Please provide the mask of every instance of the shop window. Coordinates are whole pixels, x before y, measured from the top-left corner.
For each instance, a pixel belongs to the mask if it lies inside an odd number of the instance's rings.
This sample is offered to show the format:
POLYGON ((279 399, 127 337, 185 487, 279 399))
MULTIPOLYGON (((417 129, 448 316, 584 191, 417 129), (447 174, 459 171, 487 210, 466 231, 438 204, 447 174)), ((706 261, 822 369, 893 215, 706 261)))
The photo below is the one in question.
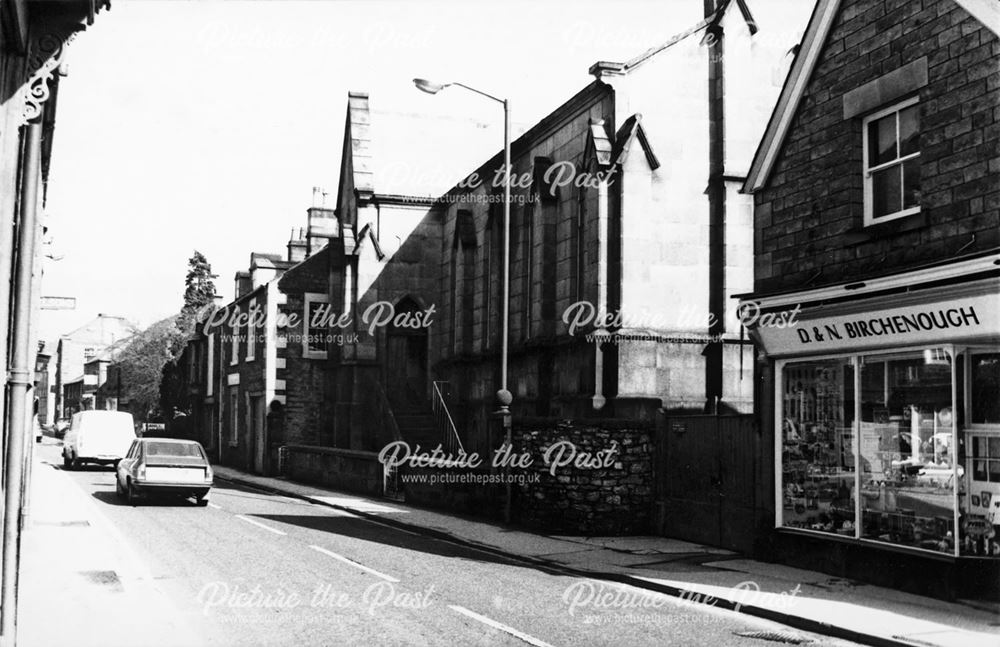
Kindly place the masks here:
POLYGON ((954 431, 952 391, 952 357, 945 349, 928 349, 923 352, 889 356, 865 356, 861 362, 861 417, 859 429, 860 486, 862 517, 861 538, 950 553, 954 552, 955 483, 954 431))
POLYGON ((971 402, 970 421, 974 424, 987 424, 1000 425, 1000 353, 983 353, 971 355, 971 402))
POLYGON ((921 195, 920 182, 919 118, 919 105, 915 97, 867 117, 863 120, 864 154, 865 225, 875 224, 913 214, 919 212, 921 195))
POLYGON ((782 431, 782 521, 784 526, 855 536, 855 463, 853 446, 854 390, 853 368, 849 359, 788 364, 783 368, 782 431))

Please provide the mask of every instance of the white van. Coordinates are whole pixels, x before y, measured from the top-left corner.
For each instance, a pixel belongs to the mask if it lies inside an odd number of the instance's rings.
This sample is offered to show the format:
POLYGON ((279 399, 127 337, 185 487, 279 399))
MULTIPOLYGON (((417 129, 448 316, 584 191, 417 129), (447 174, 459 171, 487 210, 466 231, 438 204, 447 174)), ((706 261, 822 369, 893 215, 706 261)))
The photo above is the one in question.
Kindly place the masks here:
POLYGON ((74 414, 63 441, 63 460, 65 469, 76 469, 84 462, 116 465, 126 454, 136 436, 132 414, 126 412, 98 410, 89 410, 74 414))

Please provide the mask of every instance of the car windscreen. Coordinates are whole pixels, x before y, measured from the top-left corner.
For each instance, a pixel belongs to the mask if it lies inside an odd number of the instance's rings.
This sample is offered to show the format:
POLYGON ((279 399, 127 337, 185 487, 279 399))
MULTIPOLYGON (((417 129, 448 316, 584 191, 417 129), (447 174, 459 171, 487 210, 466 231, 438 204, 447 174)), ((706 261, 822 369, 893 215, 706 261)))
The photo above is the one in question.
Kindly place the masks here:
POLYGON ((203 454, 199 445, 186 443, 157 442, 147 442, 145 450, 147 456, 162 456, 185 457, 203 458, 203 454))

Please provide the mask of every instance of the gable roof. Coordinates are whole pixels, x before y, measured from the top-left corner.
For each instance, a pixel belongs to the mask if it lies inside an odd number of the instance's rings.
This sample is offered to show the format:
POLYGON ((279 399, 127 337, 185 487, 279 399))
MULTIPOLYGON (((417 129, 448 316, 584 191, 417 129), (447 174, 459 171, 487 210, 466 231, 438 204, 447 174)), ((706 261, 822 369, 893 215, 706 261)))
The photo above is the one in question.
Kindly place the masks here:
MULTIPOLYGON (((791 126, 795 114, 841 7, 841 0, 818 0, 799 48, 783 86, 777 103, 754 157, 746 180, 743 187, 743 192, 754 193, 765 185, 791 126)), ((957 4, 994 33, 1000 35, 1000 4, 995 0, 940 0, 957 4)))
POLYGON ((422 113, 398 110, 372 108, 368 94, 361 92, 349 92, 337 203, 342 210, 350 201, 348 194, 352 193, 362 200, 380 196, 413 197, 427 198, 428 204, 465 176, 469 168, 502 146, 502 116, 487 104, 480 115, 473 117, 440 113, 422 113))

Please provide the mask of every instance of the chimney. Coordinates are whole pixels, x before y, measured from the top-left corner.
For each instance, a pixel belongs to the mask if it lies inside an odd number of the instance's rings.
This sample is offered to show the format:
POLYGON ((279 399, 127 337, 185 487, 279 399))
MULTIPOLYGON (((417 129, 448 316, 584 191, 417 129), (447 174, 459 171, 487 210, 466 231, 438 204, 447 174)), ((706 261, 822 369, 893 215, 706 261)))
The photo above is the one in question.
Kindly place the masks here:
POLYGON ((313 207, 308 210, 307 249, 307 256, 314 254, 328 244, 332 238, 338 238, 338 222, 334 210, 320 207, 313 207))
POLYGON ((308 242, 305 236, 305 231, 302 227, 297 229, 293 228, 287 246, 287 259, 289 262, 296 263, 303 261, 307 257, 308 249, 308 242))
POLYGON ((234 299, 238 299, 252 290, 252 285, 250 272, 244 271, 238 271, 235 275, 234 299))

